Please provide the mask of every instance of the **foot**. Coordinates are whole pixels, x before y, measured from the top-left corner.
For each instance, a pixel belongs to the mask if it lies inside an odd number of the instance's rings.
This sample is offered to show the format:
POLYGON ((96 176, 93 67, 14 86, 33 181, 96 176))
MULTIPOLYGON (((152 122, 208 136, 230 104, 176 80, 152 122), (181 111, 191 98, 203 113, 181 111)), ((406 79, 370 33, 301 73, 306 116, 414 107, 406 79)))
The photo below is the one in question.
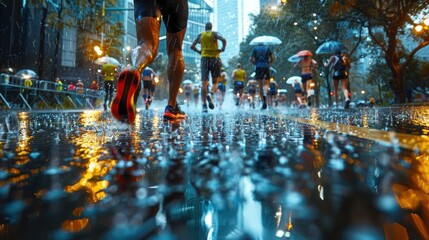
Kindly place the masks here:
POLYGON ((132 123, 135 121, 136 113, 136 105, 138 94, 140 90, 140 75, 138 71, 125 69, 126 70, 122 71, 118 79, 116 95, 111 105, 111 111, 113 116, 119 121, 124 122, 132 123))
POLYGON ((350 106, 350 101, 351 103, 350 99, 347 99, 345 102, 345 104, 344 109, 348 109, 350 106))
POLYGON ((208 93, 206 97, 207 101, 208 101, 208 105, 210 109, 214 109, 214 107, 212 95, 213 95, 212 93, 208 93))
POLYGON ((208 111, 208 109, 207 104, 203 104, 202 108, 202 112, 205 113, 209 112, 208 111))
POLYGON ((185 119, 186 118, 186 114, 182 111, 178 105, 177 105, 174 107, 170 105, 166 105, 164 113, 163 118, 167 120, 185 119))
POLYGON ((309 106, 313 105, 312 104, 311 99, 312 98, 308 97, 307 104, 309 106))
POLYGON ((261 110, 263 110, 267 109, 266 96, 263 96, 263 102, 261 110))

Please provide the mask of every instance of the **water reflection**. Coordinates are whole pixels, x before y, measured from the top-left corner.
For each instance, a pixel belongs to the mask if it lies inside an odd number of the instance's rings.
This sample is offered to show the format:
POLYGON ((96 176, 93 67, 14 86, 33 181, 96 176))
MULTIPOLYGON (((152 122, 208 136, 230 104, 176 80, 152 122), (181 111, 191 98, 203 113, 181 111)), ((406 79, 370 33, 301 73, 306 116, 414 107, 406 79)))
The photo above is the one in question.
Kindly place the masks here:
MULTIPOLYGON (((164 122, 156 111, 146 111, 140 114, 135 125, 131 126, 115 123, 107 112, 93 111, 52 114, 44 113, 16 113, 17 132, 9 132, 5 129, 0 138, 0 203, 0 237, 8 239, 52 238, 91 239, 357 239, 384 239, 399 236, 403 239, 428 239, 427 230, 424 224, 429 219, 427 213, 429 172, 425 164, 429 160, 427 154, 420 151, 406 151, 396 146, 382 144, 372 140, 364 140, 315 127, 309 123, 322 121, 326 116, 319 111, 311 110, 298 113, 310 119, 306 124, 295 122, 281 113, 265 114, 247 112, 199 115, 190 115, 186 121, 164 122)), ((331 118, 346 123, 358 123, 369 129, 374 122, 371 113, 363 111, 352 119, 341 113, 331 118)))

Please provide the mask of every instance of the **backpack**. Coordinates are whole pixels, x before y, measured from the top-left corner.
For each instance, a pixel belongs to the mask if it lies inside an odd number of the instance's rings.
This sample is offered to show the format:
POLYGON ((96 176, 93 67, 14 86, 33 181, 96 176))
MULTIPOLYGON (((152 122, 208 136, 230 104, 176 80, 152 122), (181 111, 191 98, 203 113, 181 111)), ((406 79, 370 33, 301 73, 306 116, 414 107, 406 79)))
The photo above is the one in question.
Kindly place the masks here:
POLYGON ((347 69, 347 67, 344 60, 343 56, 339 55, 337 56, 337 60, 333 67, 334 70, 337 71, 346 71, 347 69))
POLYGON ((339 79, 346 78, 348 75, 347 66, 344 60, 344 57, 340 55, 339 55, 335 57, 337 57, 337 61, 335 63, 333 67, 334 73, 334 77, 339 78, 339 79))

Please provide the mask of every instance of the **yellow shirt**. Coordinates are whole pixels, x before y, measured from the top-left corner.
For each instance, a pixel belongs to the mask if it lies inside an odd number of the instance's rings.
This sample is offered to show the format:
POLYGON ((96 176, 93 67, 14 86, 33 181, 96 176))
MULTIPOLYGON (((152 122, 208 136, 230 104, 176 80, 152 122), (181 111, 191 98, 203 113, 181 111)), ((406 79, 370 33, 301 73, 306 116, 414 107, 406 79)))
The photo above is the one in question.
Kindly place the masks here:
POLYGON ((104 77, 104 80, 107 81, 114 81, 114 79, 116 71, 116 66, 111 64, 105 64, 102 66, 101 73, 104 77))
POLYGON ((218 48, 218 44, 217 39, 214 38, 214 33, 211 31, 206 31, 201 33, 201 56, 204 57, 219 57, 220 55, 218 48))
POLYGON ((246 75, 246 74, 245 70, 241 69, 236 69, 234 75, 234 80, 237 81, 244 82, 246 75))

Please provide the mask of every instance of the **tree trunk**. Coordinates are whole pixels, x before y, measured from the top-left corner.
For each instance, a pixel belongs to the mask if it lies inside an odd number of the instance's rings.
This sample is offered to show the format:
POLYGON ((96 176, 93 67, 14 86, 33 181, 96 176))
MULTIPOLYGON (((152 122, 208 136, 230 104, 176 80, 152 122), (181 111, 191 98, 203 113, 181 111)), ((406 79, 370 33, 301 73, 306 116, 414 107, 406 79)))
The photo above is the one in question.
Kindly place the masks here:
POLYGON ((403 77, 401 72, 399 73, 394 74, 393 78, 390 84, 393 92, 395 96, 395 103, 405 103, 406 101, 406 96, 403 81, 403 77))
POLYGON ((42 8, 42 13, 40 31, 39 47, 38 60, 38 73, 40 78, 43 78, 44 61, 44 57, 45 53, 44 54, 45 42, 45 35, 46 25, 46 21, 48 10, 46 7, 42 8))

